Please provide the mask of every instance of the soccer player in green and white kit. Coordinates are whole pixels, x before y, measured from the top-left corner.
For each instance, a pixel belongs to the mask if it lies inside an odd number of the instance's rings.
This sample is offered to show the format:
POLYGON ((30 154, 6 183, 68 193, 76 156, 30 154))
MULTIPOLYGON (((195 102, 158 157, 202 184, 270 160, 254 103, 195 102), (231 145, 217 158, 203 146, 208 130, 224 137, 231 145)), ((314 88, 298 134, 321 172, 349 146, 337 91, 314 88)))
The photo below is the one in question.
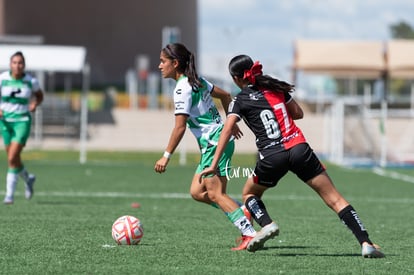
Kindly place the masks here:
POLYGON ((21 160, 21 153, 30 134, 31 122, 32 121, 30 112, 34 112, 36 108, 43 100, 43 94, 37 80, 25 72, 25 58, 21 52, 15 52, 10 59, 10 70, 0 74, 0 90, 1 94, 0 115, 0 124, 8 159, 8 167, 6 179, 6 194, 4 200, 5 205, 14 203, 14 195, 19 175, 26 183, 25 196, 29 200, 33 194, 33 185, 36 179, 34 175, 28 173, 21 160))
MULTIPOLYGON (((246 249, 248 242, 255 236, 256 232, 244 212, 235 201, 226 194, 226 169, 230 162, 234 149, 234 141, 229 143, 221 160, 217 174, 211 177, 206 177, 200 185, 197 175, 206 167, 210 165, 216 149, 217 142, 224 124, 213 101, 212 97, 219 98, 226 112, 231 101, 231 97, 229 93, 213 85, 203 78, 199 78, 195 68, 194 55, 182 44, 176 43, 167 45, 161 52, 159 68, 164 78, 172 78, 177 82, 174 90, 175 124, 163 157, 157 161, 154 168, 156 172, 161 173, 165 172, 170 158, 184 135, 187 125, 196 138, 200 148, 201 158, 191 184, 190 193, 193 199, 211 205, 220 207, 234 225, 240 230, 242 235, 240 244, 231 250, 242 250, 246 249)), ((233 137, 240 138, 242 134, 237 126, 233 131, 233 137)))

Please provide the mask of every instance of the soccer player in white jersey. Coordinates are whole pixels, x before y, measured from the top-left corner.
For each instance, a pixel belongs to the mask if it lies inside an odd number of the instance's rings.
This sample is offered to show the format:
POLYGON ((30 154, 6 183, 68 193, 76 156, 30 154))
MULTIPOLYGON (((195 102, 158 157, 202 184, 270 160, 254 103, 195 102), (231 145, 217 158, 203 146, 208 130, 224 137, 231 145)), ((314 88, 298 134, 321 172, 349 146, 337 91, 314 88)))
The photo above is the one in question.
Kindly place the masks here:
POLYGON ((4 204, 13 204, 14 200, 14 195, 19 175, 25 182, 25 198, 30 199, 33 195, 33 186, 36 178, 33 174, 29 174, 22 162, 21 157, 21 153, 30 134, 31 122, 32 121, 30 112, 34 112, 39 105, 43 100, 43 93, 37 80, 25 72, 25 58, 21 52, 15 52, 10 59, 10 70, 0 74, 0 90, 1 94, 0 115, 0 125, 8 159, 8 167, 6 179, 6 194, 4 200, 4 204))
MULTIPOLYGON (((237 247, 232 248, 232 250, 244 250, 251 239, 255 236, 256 232, 242 208, 231 198, 226 193, 227 180, 226 175, 226 168, 230 166, 231 157, 234 151, 234 141, 232 140, 226 148, 218 168, 217 174, 210 177, 206 177, 200 185, 198 181, 198 174, 211 163, 221 131, 223 127, 223 123, 212 97, 218 98, 227 112, 228 106, 231 101, 231 95, 225 91, 213 85, 205 79, 198 76, 195 67, 194 55, 181 43, 168 44, 161 52, 159 68, 164 78, 170 78, 176 80, 176 86, 174 90, 175 122, 169 141, 163 156, 155 164, 155 171, 159 173, 165 172, 170 158, 181 140, 188 126, 197 140, 201 152, 200 162, 191 183, 190 192, 192 198, 200 202, 219 207, 226 214, 229 219, 241 232, 242 236, 237 247)), ((240 138, 242 134, 238 127, 234 127, 233 132, 234 138, 240 138)))

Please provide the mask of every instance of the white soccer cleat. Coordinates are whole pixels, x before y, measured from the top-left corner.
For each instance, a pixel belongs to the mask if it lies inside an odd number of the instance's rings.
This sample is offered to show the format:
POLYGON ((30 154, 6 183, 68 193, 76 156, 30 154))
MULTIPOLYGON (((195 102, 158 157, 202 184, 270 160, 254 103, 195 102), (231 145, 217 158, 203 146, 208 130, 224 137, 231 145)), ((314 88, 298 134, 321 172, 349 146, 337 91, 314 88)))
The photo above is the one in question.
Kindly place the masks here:
POLYGON ((4 199, 3 203, 7 205, 13 204, 14 200, 13 201, 13 197, 6 196, 4 199))
POLYGON ((275 236, 279 235, 279 228, 277 224, 273 222, 263 227, 249 243, 246 249, 250 252, 254 252, 264 247, 264 243, 268 240, 275 237, 275 236))
POLYGON ((375 244, 371 245, 367 243, 364 243, 362 246, 362 256, 365 258, 383 258, 386 256, 380 251, 380 247, 379 246, 375 244))
POLYGON ((36 179, 35 175, 31 174, 30 174, 28 178, 28 180, 25 185, 25 198, 27 199, 31 199, 34 193, 34 191, 33 186, 36 180, 36 179))

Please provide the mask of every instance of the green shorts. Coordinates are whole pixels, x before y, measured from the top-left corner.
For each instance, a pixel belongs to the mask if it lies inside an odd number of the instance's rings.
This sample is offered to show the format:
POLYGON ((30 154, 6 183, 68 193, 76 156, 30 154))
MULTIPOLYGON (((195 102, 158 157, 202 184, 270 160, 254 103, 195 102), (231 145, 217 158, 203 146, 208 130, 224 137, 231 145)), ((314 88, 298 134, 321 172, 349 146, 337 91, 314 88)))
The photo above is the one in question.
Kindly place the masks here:
POLYGON ((25 121, 16 121, 12 122, 8 121, 0 120, 1 129, 3 138, 3 141, 5 145, 6 146, 10 145, 11 142, 15 142, 20 144, 25 145, 30 135, 31 127, 31 119, 29 116, 29 119, 25 121))
MULTIPOLYGON (((219 162, 217 174, 219 176, 226 176, 231 168, 231 159, 234 152, 235 147, 234 140, 231 140, 227 145, 219 162)), ((216 150, 216 146, 211 145, 202 151, 206 150, 205 151, 205 152, 201 154, 201 157, 200 162, 196 170, 196 174, 199 174, 205 168, 210 166, 214 157, 215 152, 216 150)))

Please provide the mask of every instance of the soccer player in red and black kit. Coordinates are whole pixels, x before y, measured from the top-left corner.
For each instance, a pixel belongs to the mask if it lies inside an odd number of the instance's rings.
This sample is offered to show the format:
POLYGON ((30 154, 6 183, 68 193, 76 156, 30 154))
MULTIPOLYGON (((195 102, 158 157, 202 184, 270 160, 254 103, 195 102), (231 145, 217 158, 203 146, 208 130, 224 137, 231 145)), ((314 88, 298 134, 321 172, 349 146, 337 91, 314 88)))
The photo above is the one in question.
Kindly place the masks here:
POLYGON ((240 55, 235 57, 230 61, 229 70, 234 82, 241 90, 229 106, 228 115, 216 151, 211 167, 207 167, 200 175, 203 176, 215 173, 218 161, 231 135, 231 129, 242 118, 255 135, 259 155, 254 172, 254 176, 248 179, 243 189, 243 199, 246 206, 256 221, 262 228, 250 241, 247 247, 248 251, 253 252, 261 248, 267 240, 279 234, 279 227, 270 217, 261 198, 263 194, 268 188, 275 187, 280 179, 289 171, 293 172, 304 182, 308 184, 339 217, 342 222, 352 231, 362 247, 362 256, 369 258, 381 258, 385 256, 369 238, 368 233, 354 209, 336 189, 320 161, 306 141, 302 132, 296 125, 294 120, 303 118, 303 111, 290 94, 294 90, 294 86, 262 73, 262 65, 258 62, 254 63, 250 57, 245 55, 240 55))

